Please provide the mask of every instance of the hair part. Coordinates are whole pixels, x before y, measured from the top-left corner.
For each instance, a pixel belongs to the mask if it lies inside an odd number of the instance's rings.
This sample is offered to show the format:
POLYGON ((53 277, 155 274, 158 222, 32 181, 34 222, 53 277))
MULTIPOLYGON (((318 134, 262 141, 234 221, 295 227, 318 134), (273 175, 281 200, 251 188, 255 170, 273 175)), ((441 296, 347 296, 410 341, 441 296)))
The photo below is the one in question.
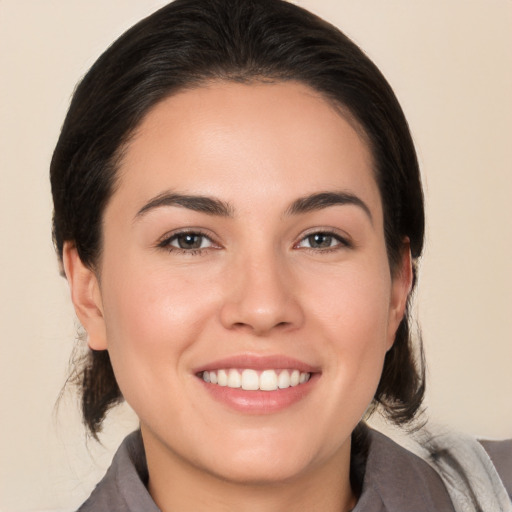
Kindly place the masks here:
MULTIPOLYGON (((102 245, 102 219, 105 208, 116 187, 117 170, 125 148, 142 120, 153 107, 170 95, 214 81, 229 81, 241 83, 297 81, 310 87, 335 104, 361 127, 374 160, 375 176, 382 197, 386 246, 392 274, 399 268, 404 240, 408 238, 413 260, 417 260, 422 253, 424 230, 423 196, 416 153, 405 117, 391 88, 378 69, 362 51, 338 29, 305 10, 283 0, 176 0, 133 26, 104 52, 77 86, 52 159, 50 171, 54 204, 53 237, 57 253, 62 260, 64 241, 73 242, 84 265, 98 272, 102 245)), ((423 401, 425 373, 421 338, 415 355, 411 338, 408 305, 405 316, 397 331, 394 345, 386 355, 383 373, 374 400, 396 424, 405 424, 414 418, 423 401)), ((107 353, 90 350, 80 374, 83 418, 88 429, 96 437, 108 409, 123 400, 107 353)))

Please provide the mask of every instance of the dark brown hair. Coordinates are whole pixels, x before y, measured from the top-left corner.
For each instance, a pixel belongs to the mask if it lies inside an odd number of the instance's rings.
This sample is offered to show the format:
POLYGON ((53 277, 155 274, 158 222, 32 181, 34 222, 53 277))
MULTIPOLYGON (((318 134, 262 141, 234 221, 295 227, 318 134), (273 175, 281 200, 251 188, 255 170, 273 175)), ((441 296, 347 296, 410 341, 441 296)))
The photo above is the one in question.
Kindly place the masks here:
MULTIPOLYGON (((415 150, 405 117, 391 88, 378 69, 360 49, 338 29, 303 9, 282 0, 176 0, 138 23, 118 39, 95 63, 76 89, 51 162, 51 180, 54 205, 53 230, 54 244, 61 259, 64 241, 73 242, 84 264, 95 270, 102 247, 101 221, 105 207, 115 188, 118 160, 131 135, 144 117, 155 104, 180 90, 198 86, 213 79, 246 83, 262 81, 299 81, 311 87, 350 113, 364 132, 375 162, 375 174, 383 203, 385 236, 390 267, 393 272, 399 260, 404 239, 409 238, 412 255, 415 260, 421 255, 424 235, 423 195, 415 150)), ((395 343, 386 355, 383 373, 374 399, 397 424, 405 424, 414 417, 422 403, 424 392, 424 367, 421 340, 417 342, 416 357, 410 335, 409 316, 407 312, 396 333, 395 343)), ((84 422, 96 436, 107 410, 122 399, 107 352, 90 351, 79 370, 84 422)))

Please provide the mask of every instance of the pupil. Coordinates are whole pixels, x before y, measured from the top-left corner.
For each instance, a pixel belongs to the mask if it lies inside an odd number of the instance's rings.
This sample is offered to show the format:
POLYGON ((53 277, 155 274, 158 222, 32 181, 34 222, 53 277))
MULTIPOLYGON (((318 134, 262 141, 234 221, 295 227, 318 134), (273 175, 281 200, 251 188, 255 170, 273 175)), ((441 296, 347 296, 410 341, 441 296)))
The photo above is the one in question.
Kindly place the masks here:
POLYGON ((198 235, 188 234, 179 237, 178 242, 180 248, 185 249, 193 249, 200 248, 202 240, 201 239, 202 237, 198 235))
POLYGON ((309 237, 310 246, 316 248, 320 248, 331 247, 332 237, 328 235, 320 233, 318 233, 309 237))

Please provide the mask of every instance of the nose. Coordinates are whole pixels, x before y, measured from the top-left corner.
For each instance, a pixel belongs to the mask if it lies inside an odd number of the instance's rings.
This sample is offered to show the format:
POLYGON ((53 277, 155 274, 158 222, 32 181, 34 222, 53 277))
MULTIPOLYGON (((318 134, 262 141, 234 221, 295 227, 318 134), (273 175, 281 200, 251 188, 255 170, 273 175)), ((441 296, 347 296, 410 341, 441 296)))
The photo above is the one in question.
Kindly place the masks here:
POLYGON ((276 256, 272 251, 267 251, 271 254, 264 256, 260 254, 249 257, 243 257, 230 267, 227 278, 226 290, 221 310, 221 321, 224 327, 228 329, 246 330, 257 336, 264 336, 277 329, 286 330, 292 330, 301 326, 304 320, 304 313, 299 300, 297 285, 294 279, 290 268, 283 259, 276 256))

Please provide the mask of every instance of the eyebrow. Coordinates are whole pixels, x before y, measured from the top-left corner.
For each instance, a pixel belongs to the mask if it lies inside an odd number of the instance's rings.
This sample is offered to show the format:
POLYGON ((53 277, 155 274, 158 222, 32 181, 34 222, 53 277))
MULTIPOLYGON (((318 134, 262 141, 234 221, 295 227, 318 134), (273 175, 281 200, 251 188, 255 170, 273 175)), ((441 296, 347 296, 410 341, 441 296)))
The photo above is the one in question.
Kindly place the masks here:
POLYGON ((353 205, 362 209, 373 224, 373 218, 370 209, 364 201, 354 194, 349 192, 341 191, 339 192, 321 192, 305 196, 294 201, 286 211, 286 215, 295 215, 302 214, 338 205, 353 205))
MULTIPOLYGON (((138 211, 135 217, 137 219, 143 216, 150 211, 165 206, 177 206, 185 208, 215 216, 228 217, 234 217, 234 209, 229 203, 216 198, 198 195, 191 195, 169 192, 165 192, 153 198, 138 211)), ((308 195, 297 199, 286 209, 285 215, 298 215, 338 205, 354 205, 362 209, 373 224, 373 218, 370 209, 362 199, 350 192, 340 191, 342 192, 321 192, 308 195)))
POLYGON ((228 203, 215 198, 204 196, 182 194, 170 192, 165 192, 153 198, 140 209, 136 214, 135 219, 141 217, 150 211, 163 206, 177 206, 216 216, 229 217, 233 216, 233 207, 228 203))

